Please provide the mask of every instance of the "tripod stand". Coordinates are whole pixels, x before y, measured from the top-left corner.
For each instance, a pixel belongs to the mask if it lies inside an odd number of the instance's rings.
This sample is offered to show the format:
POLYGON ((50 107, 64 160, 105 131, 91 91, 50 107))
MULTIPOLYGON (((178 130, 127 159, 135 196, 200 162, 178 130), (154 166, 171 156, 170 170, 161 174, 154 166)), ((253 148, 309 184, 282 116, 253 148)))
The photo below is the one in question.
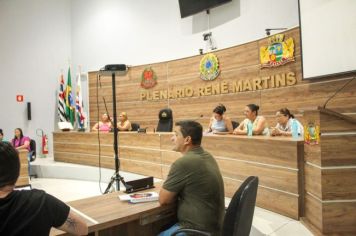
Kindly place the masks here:
POLYGON ((108 193, 114 181, 116 182, 116 190, 119 191, 120 189, 120 181, 124 184, 125 188, 127 186, 125 182, 121 176, 119 174, 120 162, 118 152, 118 134, 117 121, 116 100, 116 71, 121 72, 125 74, 127 70, 127 66, 125 65, 119 64, 121 65, 106 65, 104 69, 104 71, 110 72, 111 73, 112 81, 112 87, 113 109, 113 116, 114 122, 113 120, 114 130, 113 129, 114 137, 114 143, 113 145, 114 149, 115 169, 115 173, 111 179, 104 193, 108 193))
MULTIPOLYGON (((114 182, 115 180, 117 184, 120 184, 120 180, 121 182, 124 186, 125 186, 126 190, 130 189, 133 187, 129 185, 125 182, 123 177, 119 175, 119 171, 118 171, 116 172, 115 172, 113 176, 112 176, 108 185, 104 192, 104 194, 106 194, 110 192, 110 188, 111 189, 114 182)), ((118 188, 117 190, 119 190, 118 188)))

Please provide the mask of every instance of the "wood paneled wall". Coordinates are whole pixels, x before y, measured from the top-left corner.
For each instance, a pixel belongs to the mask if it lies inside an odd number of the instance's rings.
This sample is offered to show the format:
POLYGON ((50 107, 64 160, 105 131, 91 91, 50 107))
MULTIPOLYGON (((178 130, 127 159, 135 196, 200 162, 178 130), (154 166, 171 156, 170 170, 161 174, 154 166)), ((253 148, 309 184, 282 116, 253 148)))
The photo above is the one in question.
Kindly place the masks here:
MULTIPOLYGON (((259 186, 257 198, 257 205, 266 209, 297 219, 301 215, 304 197, 303 190, 303 140, 296 140, 286 137, 274 137, 256 136, 252 137, 229 135, 209 135, 203 137, 202 146, 213 155, 217 162, 223 177, 226 197, 231 197, 246 178, 253 175, 259 177, 259 186)), ((167 177, 171 164, 180 157, 181 153, 172 151, 174 145, 171 140, 172 133, 153 133, 119 132, 119 148, 120 170, 163 179, 167 177)), ((53 132, 54 142, 54 155, 55 161, 74 163, 95 166, 99 166, 99 148, 98 137, 96 133, 68 132, 53 132)), ((102 167, 114 169, 113 133, 100 133, 100 139, 101 157, 100 162, 102 167)))
MULTIPOLYGON (((131 121, 140 123, 142 127, 156 127, 158 120, 158 113, 160 109, 170 107, 173 111, 174 120, 189 119, 195 119, 204 115, 199 121, 206 126, 215 106, 222 102, 227 108, 227 115, 238 121, 244 120, 243 109, 246 104, 255 103, 260 105, 260 114, 266 116, 270 125, 275 125, 274 113, 282 107, 287 107, 303 122, 303 112, 305 108, 320 106, 339 88, 343 86, 353 75, 342 76, 313 80, 302 80, 300 46, 299 27, 285 32, 285 38, 293 37, 295 46, 295 61, 276 68, 260 68, 259 59, 259 47, 268 45, 267 38, 226 49, 214 52, 219 59, 221 72, 218 78, 214 81, 202 81, 199 76, 199 65, 202 55, 167 62, 131 67, 125 76, 118 76, 116 80, 117 94, 117 112, 126 111, 131 121), (217 95, 158 100, 141 100, 141 92, 150 92, 184 87, 189 86, 194 88, 206 86, 222 82, 228 82, 230 93, 217 95), (290 72, 294 72, 298 83, 291 86, 233 93, 231 84, 236 81, 271 76, 290 72), (141 75, 145 67, 151 67, 157 73, 157 85, 153 88, 147 90, 140 87, 141 75)), ((103 97, 105 97, 110 114, 112 114, 112 96, 111 77, 106 75, 100 76, 101 86, 97 86, 97 72, 89 72, 89 94, 91 127, 98 119, 98 114, 104 113, 103 97)), ((328 107, 336 111, 356 117, 356 79, 329 102, 328 107)), ((320 55, 321 59, 328 55, 320 55)))

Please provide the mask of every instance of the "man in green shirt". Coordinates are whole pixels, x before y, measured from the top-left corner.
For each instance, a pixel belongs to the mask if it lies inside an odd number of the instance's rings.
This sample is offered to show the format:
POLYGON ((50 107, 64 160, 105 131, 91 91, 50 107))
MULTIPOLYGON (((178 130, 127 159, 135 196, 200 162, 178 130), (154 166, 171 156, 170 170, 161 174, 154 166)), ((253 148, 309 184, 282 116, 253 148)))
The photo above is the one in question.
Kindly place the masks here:
POLYGON ((162 206, 177 201, 178 207, 177 209, 178 223, 173 226, 169 229, 159 234, 163 236, 169 235, 180 228, 187 228, 201 230, 210 232, 214 235, 220 235, 224 216, 224 187, 222 177, 218 166, 212 155, 207 152, 200 146, 201 144, 203 130, 201 125, 197 122, 193 121, 180 121, 175 124, 174 135, 171 140, 175 143, 174 151, 180 152, 184 155, 172 164, 167 178, 160 192, 159 201, 162 206))

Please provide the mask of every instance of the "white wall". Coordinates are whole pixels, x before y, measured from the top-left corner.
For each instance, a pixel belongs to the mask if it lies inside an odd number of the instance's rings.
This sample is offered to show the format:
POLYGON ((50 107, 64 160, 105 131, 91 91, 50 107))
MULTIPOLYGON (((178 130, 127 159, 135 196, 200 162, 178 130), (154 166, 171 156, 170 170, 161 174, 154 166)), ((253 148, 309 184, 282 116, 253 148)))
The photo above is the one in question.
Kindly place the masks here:
MULTIPOLYGON (((121 0, 74 0, 72 4, 72 56, 74 64, 83 64, 83 71, 90 71, 97 70, 106 64, 117 63, 124 63, 130 65, 146 64, 186 57, 198 54, 198 49, 206 46, 202 36, 207 30, 208 22, 206 12, 194 16, 182 19, 180 17, 178 0, 137 0, 133 1, 121 0)), ((298 0, 233 0, 232 2, 212 10, 210 16, 210 23, 212 32, 219 49, 233 46, 265 37, 265 28, 278 28, 282 27, 291 28, 298 25, 298 0)))
POLYGON ((58 78, 61 68, 67 68, 70 55, 70 0, 64 0, 58 1, 54 0, 0 0, 0 64, 0 88, 1 94, 0 105, 1 109, 0 122, 0 127, 5 131, 5 138, 9 140, 13 137, 13 132, 14 128, 19 127, 23 128, 25 134, 34 137, 37 128, 43 129, 45 133, 50 134, 50 145, 52 142, 51 133, 54 129, 56 114, 56 91, 58 84, 58 78), (32 120, 27 122, 26 109, 26 103, 31 101, 32 109, 32 120), (16 103, 16 94, 20 94, 24 95, 25 101, 22 103, 16 103))

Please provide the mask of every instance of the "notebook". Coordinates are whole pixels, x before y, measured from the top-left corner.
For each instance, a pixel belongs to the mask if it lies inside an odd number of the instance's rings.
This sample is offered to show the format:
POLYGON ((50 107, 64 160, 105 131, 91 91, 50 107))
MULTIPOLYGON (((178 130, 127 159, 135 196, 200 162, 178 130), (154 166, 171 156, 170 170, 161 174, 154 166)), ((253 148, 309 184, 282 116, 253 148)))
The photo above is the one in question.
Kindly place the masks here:
POLYGON ((119 195, 119 199, 122 201, 128 201, 131 203, 137 203, 144 202, 157 201, 159 196, 157 192, 145 192, 143 193, 135 193, 123 195, 119 195))

